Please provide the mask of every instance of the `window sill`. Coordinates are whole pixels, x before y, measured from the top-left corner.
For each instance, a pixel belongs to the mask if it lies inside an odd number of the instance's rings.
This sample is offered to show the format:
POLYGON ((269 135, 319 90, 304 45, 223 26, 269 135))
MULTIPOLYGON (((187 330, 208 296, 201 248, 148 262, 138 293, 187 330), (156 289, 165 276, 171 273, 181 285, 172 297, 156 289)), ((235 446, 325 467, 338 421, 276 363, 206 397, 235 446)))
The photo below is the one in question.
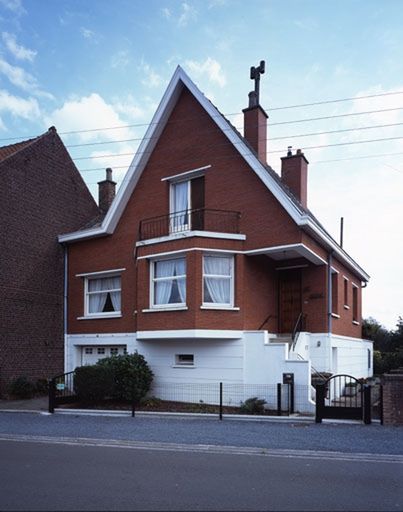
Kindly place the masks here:
POLYGON ((340 317, 340 315, 335 313, 331 313, 331 316, 334 318, 339 319, 340 317))
POLYGON ((212 305, 204 305, 200 306, 200 309, 207 310, 217 310, 234 311, 238 311, 241 309, 238 307, 227 306, 223 306, 217 305, 218 306, 212 305))
POLYGON ((179 311, 183 311, 188 310, 188 307, 186 306, 179 306, 177 307, 168 307, 154 308, 144 309, 143 308, 142 313, 156 313, 160 312, 179 311))
POLYGON ((172 368, 180 368, 193 369, 196 367, 193 365, 173 365, 172 368))
POLYGON ((350 308, 351 307, 345 304, 344 307, 344 309, 349 310, 350 308))
POLYGON ((353 324, 358 326, 359 325, 361 324, 357 321, 353 320, 352 323, 353 324))
POLYGON ((77 320, 84 320, 101 319, 120 318, 122 317, 122 314, 120 313, 112 314, 104 314, 94 315, 90 315, 79 317, 77 317, 77 320))

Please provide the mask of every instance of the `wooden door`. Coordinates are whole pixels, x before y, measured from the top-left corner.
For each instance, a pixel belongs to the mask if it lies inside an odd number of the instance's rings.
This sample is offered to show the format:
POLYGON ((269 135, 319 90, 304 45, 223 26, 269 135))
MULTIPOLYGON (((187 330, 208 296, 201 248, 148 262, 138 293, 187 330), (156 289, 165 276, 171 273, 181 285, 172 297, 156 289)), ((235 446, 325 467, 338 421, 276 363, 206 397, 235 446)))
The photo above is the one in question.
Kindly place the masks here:
POLYGON ((292 271, 281 271, 279 274, 279 333, 292 333, 302 308, 301 291, 301 271, 297 269, 292 271))

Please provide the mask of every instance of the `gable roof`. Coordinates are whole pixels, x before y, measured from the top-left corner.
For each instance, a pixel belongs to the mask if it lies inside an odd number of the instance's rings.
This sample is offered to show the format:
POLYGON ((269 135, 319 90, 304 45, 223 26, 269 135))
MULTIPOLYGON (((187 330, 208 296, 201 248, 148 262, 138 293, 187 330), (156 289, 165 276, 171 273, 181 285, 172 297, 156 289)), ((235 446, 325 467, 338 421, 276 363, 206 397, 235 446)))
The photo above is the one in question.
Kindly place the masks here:
POLYGON ((334 252, 337 256, 358 274, 363 281, 367 281, 369 276, 337 243, 317 220, 309 210, 305 209, 285 184, 281 180, 278 174, 269 166, 264 164, 259 160, 255 151, 246 140, 235 128, 204 95, 179 65, 175 71, 129 168, 114 200, 101 225, 58 236, 60 242, 70 242, 108 235, 113 233, 133 191, 136 186, 152 152, 160 137, 183 89, 187 89, 221 130, 240 154, 271 192, 298 226, 306 230, 323 245, 334 252))
POLYGON ((23 149, 39 138, 38 136, 37 138, 35 138, 24 141, 9 145, 1 147, 0 148, 0 162, 1 162, 10 156, 13 155, 22 149, 23 149))

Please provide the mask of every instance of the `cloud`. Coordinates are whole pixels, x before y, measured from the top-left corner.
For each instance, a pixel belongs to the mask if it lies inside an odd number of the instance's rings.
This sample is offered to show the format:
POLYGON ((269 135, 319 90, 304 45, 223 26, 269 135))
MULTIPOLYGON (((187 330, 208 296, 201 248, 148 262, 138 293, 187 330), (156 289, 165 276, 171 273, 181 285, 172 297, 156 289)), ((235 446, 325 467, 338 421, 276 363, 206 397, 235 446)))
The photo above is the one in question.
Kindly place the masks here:
POLYGON ((88 40, 94 40, 95 38, 95 32, 87 28, 83 27, 81 27, 80 30, 81 33, 84 38, 88 40))
POLYGON ((129 54, 127 50, 122 50, 120 51, 119 51, 111 57, 111 67, 116 69, 119 68, 124 68, 130 63, 129 54))
POLYGON ((12 84, 21 89, 32 94, 50 99, 53 99, 53 96, 49 93, 40 89, 38 84, 36 78, 22 68, 17 66, 12 66, 0 56, 0 74, 5 75, 12 84))
POLYGON ((162 77, 155 72, 151 67, 151 66, 143 61, 142 61, 139 67, 139 70, 145 75, 143 79, 142 80, 142 84, 148 86, 155 88, 155 87, 159 87, 162 83, 163 82, 162 77))
POLYGON ((187 26, 188 23, 197 19, 197 12, 195 8, 191 5, 185 2, 184 1, 181 5, 181 12, 177 21, 178 25, 182 27, 187 26))
POLYGON ((35 50, 28 49, 21 45, 16 42, 16 36, 7 32, 3 32, 2 35, 3 40, 5 43, 7 48, 16 59, 21 60, 26 60, 32 62, 37 54, 35 50))
POLYGON ((0 90, 0 112, 8 113, 16 117, 19 117, 25 119, 40 118, 40 111, 38 103, 35 98, 31 98, 27 99, 11 95, 8 91, 0 90))
POLYGON ((161 9, 162 16, 167 19, 170 19, 172 15, 170 9, 166 7, 165 7, 161 9))
POLYGON ((27 13, 27 12, 23 6, 21 0, 0 0, 0 5, 1 5, 5 8, 13 12, 18 15, 22 15, 27 13))
POLYGON ((218 84, 222 89, 226 84, 226 77, 223 71, 220 63, 214 59, 208 57, 203 61, 199 61, 187 60, 185 64, 189 71, 196 76, 206 76, 210 82, 218 84))

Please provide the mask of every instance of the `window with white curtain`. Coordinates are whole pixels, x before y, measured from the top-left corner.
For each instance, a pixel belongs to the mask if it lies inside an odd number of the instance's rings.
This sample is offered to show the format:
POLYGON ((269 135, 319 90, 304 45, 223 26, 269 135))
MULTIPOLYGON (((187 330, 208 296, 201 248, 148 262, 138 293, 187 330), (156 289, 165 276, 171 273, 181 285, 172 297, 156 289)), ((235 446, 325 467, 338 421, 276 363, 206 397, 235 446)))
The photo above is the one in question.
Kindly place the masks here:
POLYGON ((233 256, 210 255, 203 255, 203 305, 209 305, 229 307, 233 307, 234 301, 234 260, 233 256))
POLYGON ((121 313, 121 275, 112 275, 110 276, 93 278, 87 277, 85 281, 85 316, 114 316, 121 313))
POLYGON ((186 306, 186 262, 184 257, 182 258, 160 260, 152 262, 152 280, 151 284, 152 294, 152 306, 156 308, 161 307, 186 306))
POLYGON ((171 215, 170 220, 170 233, 181 232, 190 228, 190 181, 183 181, 171 184, 171 204, 170 211, 171 215))

